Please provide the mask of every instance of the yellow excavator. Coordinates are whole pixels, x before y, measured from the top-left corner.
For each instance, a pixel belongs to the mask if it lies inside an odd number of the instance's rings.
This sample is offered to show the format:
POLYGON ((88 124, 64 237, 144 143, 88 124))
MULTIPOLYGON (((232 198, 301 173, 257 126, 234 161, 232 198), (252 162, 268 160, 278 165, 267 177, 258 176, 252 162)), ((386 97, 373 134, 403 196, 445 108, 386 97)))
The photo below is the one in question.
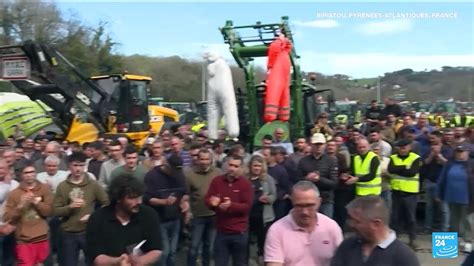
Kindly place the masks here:
POLYGON ((171 109, 158 106, 149 105, 150 83, 152 79, 146 76, 134 75, 128 73, 87 77, 82 74, 66 57, 52 47, 31 41, 20 44, 4 46, 0 46, 0 79, 8 80, 22 93, 35 101, 39 100, 52 109, 48 112, 55 123, 62 131, 66 140, 75 141, 82 143, 94 141, 101 136, 111 138, 121 136, 126 136, 138 147, 142 147, 151 132, 158 132, 166 121, 178 121, 178 113, 171 109))

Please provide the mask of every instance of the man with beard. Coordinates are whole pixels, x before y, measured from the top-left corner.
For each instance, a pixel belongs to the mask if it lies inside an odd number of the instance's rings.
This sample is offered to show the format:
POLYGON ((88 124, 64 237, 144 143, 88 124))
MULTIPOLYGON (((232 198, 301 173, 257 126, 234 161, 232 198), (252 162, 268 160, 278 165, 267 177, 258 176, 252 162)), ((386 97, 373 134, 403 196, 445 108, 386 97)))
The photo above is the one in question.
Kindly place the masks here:
POLYGON ((144 191, 144 185, 137 179, 128 175, 118 177, 111 181, 108 191, 108 195, 110 199, 110 205, 100 209, 92 214, 88 223, 86 232, 86 239, 87 245, 86 256, 89 263, 96 265, 153 265, 159 258, 161 254, 161 248, 159 228, 159 219, 157 213, 151 208, 142 204, 142 198, 144 191))
POLYGON ((389 211, 383 199, 377 196, 356 197, 347 207, 348 213, 350 218, 349 225, 356 234, 356 235, 345 239, 338 248, 331 262, 331 266, 360 266, 364 265, 407 266, 419 266, 420 264, 414 252, 398 239, 394 231, 389 228, 389 211))
POLYGON ((265 244, 265 261, 267 266, 280 266, 284 265, 289 266, 305 265, 328 266, 332 257, 343 238, 341 229, 334 220, 318 212, 321 201, 318 188, 310 181, 303 180, 293 186, 291 197, 293 208, 290 214, 277 221, 270 227, 265 244))
POLYGON ((232 155, 227 162, 227 172, 222 175, 216 176, 211 182, 205 198, 205 202, 208 208, 212 210, 216 213, 216 226, 217 232, 214 247, 214 259, 215 265, 228 265, 231 256, 234 265, 248 265, 247 259, 249 215, 253 199, 252 187, 250 181, 241 175, 243 162, 242 158, 236 155, 232 155))
POLYGON ((305 153, 305 151, 308 146, 308 142, 307 142, 306 138, 301 136, 296 139, 295 146, 295 152, 287 157, 293 161, 297 166, 299 162, 306 154, 305 153))

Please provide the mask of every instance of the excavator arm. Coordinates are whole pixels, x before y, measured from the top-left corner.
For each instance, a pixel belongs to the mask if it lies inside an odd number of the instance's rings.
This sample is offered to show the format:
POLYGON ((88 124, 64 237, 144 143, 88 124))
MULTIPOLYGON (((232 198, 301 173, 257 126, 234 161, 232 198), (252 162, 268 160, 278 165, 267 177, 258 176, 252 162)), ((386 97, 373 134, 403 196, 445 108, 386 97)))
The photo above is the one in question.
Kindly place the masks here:
POLYGON ((52 116, 55 123, 67 134, 72 124, 79 114, 86 118, 87 122, 92 124, 100 131, 104 132, 106 128, 106 116, 101 108, 108 100, 110 96, 101 88, 84 75, 67 59, 58 51, 51 47, 31 41, 16 45, 0 46, 0 67, 1 79, 8 80, 22 93, 34 101, 40 100, 50 107, 53 111, 52 116))

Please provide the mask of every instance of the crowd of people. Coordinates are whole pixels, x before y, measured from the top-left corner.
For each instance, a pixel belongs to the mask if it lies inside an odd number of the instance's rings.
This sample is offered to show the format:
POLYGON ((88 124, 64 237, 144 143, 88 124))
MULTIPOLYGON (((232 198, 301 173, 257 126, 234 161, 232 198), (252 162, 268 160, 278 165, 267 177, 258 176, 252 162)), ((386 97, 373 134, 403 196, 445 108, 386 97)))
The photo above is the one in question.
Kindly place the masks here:
POLYGON ((11 136, 0 146, 0 201, 2 205, 0 231, 0 265, 79 265, 82 250, 89 265, 177 265, 178 250, 187 252, 186 265, 235 265, 248 265, 251 259, 260 265, 380 265, 420 265, 414 252, 419 248, 418 235, 435 231, 458 231, 462 251, 471 252, 474 220, 474 168, 472 163, 474 132, 466 125, 459 125, 454 128, 441 128, 431 125, 425 113, 417 117, 401 114, 392 106, 384 112, 375 106, 367 113, 364 127, 332 127, 325 112, 319 115, 309 137, 296 137, 293 143, 285 138, 286 133, 281 127, 263 138, 260 146, 249 152, 246 144, 227 140, 223 130, 217 140, 208 140, 206 127, 192 133, 188 124, 165 129, 147 140, 145 147, 138 149, 123 136, 115 139, 103 138, 82 145, 52 139, 43 133, 33 139, 20 136, 11 136), (417 204, 424 202, 424 221, 417 220, 417 204), (408 234, 408 244, 399 240, 398 235, 408 234), (345 238, 344 233, 351 231, 355 234, 345 238))

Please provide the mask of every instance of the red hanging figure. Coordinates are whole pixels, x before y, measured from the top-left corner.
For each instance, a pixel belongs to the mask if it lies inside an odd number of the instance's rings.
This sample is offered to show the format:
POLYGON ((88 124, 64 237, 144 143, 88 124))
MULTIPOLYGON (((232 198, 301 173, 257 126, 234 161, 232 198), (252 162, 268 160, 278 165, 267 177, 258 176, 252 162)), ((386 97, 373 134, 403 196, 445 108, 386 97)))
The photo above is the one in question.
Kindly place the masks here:
POLYGON ((276 120, 277 118, 282 121, 288 121, 290 117, 289 83, 290 73, 290 63, 291 65, 289 54, 291 50, 291 43, 282 33, 280 36, 271 43, 268 50, 267 76, 266 83, 265 105, 264 110, 264 122, 270 122, 276 120))

